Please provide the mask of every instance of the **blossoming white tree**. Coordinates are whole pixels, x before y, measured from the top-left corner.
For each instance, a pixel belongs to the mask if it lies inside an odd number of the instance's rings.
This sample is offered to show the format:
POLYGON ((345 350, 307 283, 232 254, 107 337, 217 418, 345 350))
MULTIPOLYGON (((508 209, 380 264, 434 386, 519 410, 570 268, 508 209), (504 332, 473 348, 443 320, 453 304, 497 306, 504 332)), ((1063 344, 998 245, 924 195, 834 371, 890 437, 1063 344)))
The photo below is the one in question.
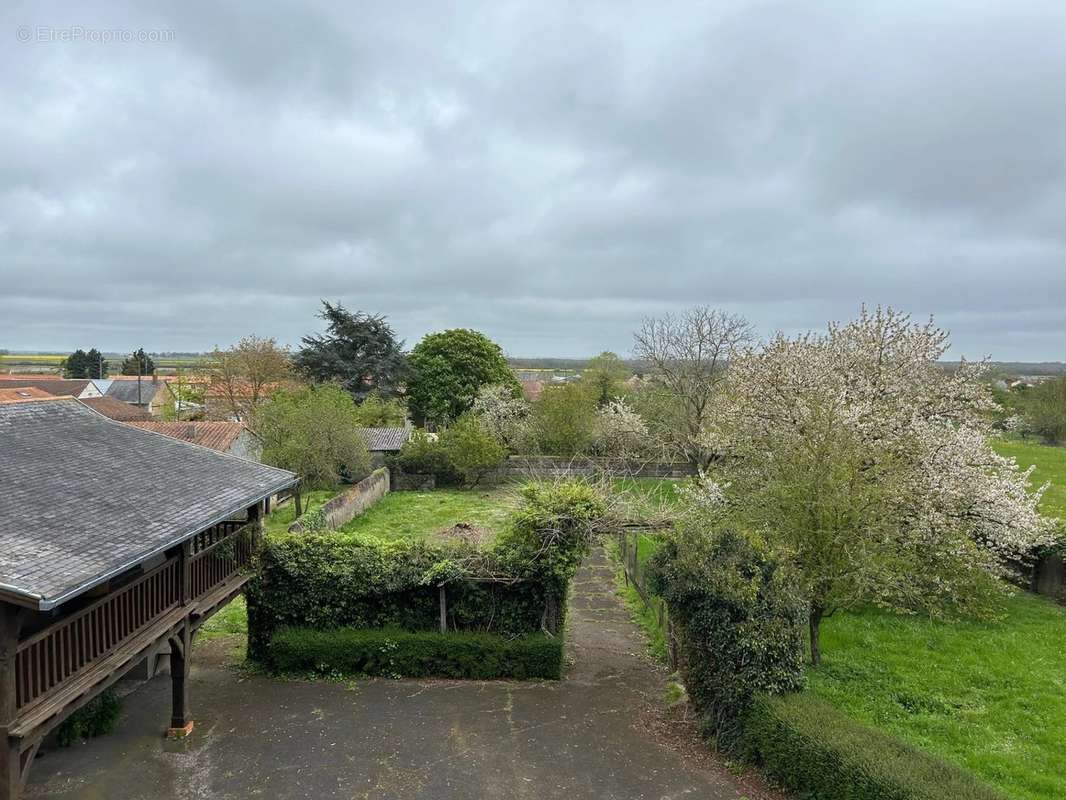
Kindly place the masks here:
POLYGON ((821 619, 837 610, 869 603, 897 611, 935 613, 948 609, 975 614, 989 614, 1005 585, 1001 578, 1051 535, 1052 525, 1036 511, 1042 490, 1027 492, 1029 472, 1020 470, 1013 460, 998 456, 988 445, 991 398, 980 378, 982 366, 963 362, 950 371, 937 363, 948 347, 947 334, 932 324, 913 324, 909 317, 891 310, 863 310, 859 319, 845 326, 831 325, 826 334, 787 338, 779 334, 761 348, 733 359, 726 393, 704 433, 706 447, 723 455, 705 474, 704 510, 711 506, 716 524, 739 525, 770 542, 792 562, 810 602, 811 660, 819 664, 821 619))
POLYGON ((531 404, 520 396, 515 396, 512 387, 500 384, 482 386, 473 404, 471 411, 480 418, 482 426, 512 452, 521 449, 529 435, 529 419, 531 412, 531 404))

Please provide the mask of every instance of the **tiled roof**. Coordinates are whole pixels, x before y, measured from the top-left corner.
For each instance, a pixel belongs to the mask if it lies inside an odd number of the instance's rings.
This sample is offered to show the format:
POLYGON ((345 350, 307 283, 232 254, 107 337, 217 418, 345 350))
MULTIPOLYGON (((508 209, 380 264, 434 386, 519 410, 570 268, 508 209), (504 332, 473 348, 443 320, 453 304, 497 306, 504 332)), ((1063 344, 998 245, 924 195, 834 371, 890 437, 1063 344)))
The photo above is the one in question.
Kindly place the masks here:
POLYGON ((221 421, 141 421, 129 423, 133 426, 222 452, 228 452, 245 428, 242 423, 221 421))
POLYGON ((398 451, 410 437, 412 428, 408 427, 393 427, 361 428, 360 432, 366 440, 368 451, 398 451))
POLYGON ((28 399, 35 399, 50 398, 54 396, 38 388, 32 387, 27 387, 7 388, 0 384, 0 403, 17 402, 22 402, 28 399))
POLYGON ((126 403, 134 404, 147 405, 155 395, 162 383, 149 378, 143 378, 140 384, 140 398, 138 402, 138 380, 115 380, 107 387, 107 396, 111 397, 126 403))
POLYGON ((77 397, 87 388, 91 381, 83 379, 41 378, 34 379, 17 376, 0 375, 0 388, 8 387, 15 388, 31 387, 39 389, 53 396, 66 396, 77 397))
POLYGON ((0 582, 0 591, 32 600, 46 610, 145 560, 294 483, 294 474, 165 437, 105 418, 74 399, 54 399, 0 405, 0 582))
POLYGON ((83 403, 99 413, 111 419, 124 422, 150 420, 151 416, 148 412, 138 406, 129 404, 110 396, 82 399, 83 403))

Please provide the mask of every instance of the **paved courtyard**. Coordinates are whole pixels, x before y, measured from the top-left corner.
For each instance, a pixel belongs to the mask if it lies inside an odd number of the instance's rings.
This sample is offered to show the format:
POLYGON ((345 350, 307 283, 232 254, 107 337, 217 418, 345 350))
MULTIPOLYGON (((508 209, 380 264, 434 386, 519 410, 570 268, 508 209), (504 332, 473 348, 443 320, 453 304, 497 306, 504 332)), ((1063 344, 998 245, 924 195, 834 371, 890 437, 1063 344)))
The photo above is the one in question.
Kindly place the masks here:
POLYGON ((127 696, 118 732, 66 750, 48 750, 33 766, 26 797, 83 800, 102 798, 441 798, 705 798, 711 800, 770 797, 749 779, 734 777, 686 733, 663 721, 664 670, 645 656, 643 639, 613 593, 612 570, 600 551, 581 570, 574 585, 568 653, 573 661, 565 681, 537 683, 369 680, 352 683, 277 681, 237 670, 234 639, 211 640, 196 650, 191 688, 196 730, 185 742, 165 742, 160 735, 169 711, 169 677, 161 676, 127 696))

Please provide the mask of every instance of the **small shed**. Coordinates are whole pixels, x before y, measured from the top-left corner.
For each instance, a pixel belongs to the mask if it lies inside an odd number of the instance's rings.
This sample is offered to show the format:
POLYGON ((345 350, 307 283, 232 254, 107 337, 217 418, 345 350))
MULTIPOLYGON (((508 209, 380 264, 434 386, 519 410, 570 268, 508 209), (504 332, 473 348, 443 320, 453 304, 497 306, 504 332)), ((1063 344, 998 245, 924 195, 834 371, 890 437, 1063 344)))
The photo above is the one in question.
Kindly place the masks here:
POLYGON ((372 468, 376 469, 385 465, 386 456, 397 453, 409 439, 413 429, 410 425, 401 427, 375 427, 361 428, 360 432, 364 438, 371 456, 372 468))

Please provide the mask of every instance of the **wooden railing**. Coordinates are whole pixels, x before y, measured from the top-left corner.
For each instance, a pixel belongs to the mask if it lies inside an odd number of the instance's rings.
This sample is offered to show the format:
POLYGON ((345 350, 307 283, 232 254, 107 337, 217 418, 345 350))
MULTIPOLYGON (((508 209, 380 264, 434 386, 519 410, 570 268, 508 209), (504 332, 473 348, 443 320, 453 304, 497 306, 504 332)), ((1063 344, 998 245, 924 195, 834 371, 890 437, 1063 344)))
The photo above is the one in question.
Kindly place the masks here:
POLYGON ((240 521, 220 523, 220 532, 209 539, 199 543, 201 549, 197 550, 197 540, 193 542, 193 555, 190 560, 190 600, 198 599, 233 578, 251 564, 256 544, 257 524, 240 521))
POLYGON ((19 643, 16 658, 16 706, 21 711, 44 699, 51 691, 110 653, 155 621, 181 604, 181 557, 172 557, 161 565, 129 584, 19 643))
POLYGON ((169 615, 180 620, 183 606, 190 606, 219 587, 228 584, 251 563, 258 538, 258 522, 224 521, 193 538, 186 549, 187 561, 180 555, 173 556, 141 577, 21 641, 16 650, 16 706, 19 714, 32 709, 96 663, 101 662, 169 615))

